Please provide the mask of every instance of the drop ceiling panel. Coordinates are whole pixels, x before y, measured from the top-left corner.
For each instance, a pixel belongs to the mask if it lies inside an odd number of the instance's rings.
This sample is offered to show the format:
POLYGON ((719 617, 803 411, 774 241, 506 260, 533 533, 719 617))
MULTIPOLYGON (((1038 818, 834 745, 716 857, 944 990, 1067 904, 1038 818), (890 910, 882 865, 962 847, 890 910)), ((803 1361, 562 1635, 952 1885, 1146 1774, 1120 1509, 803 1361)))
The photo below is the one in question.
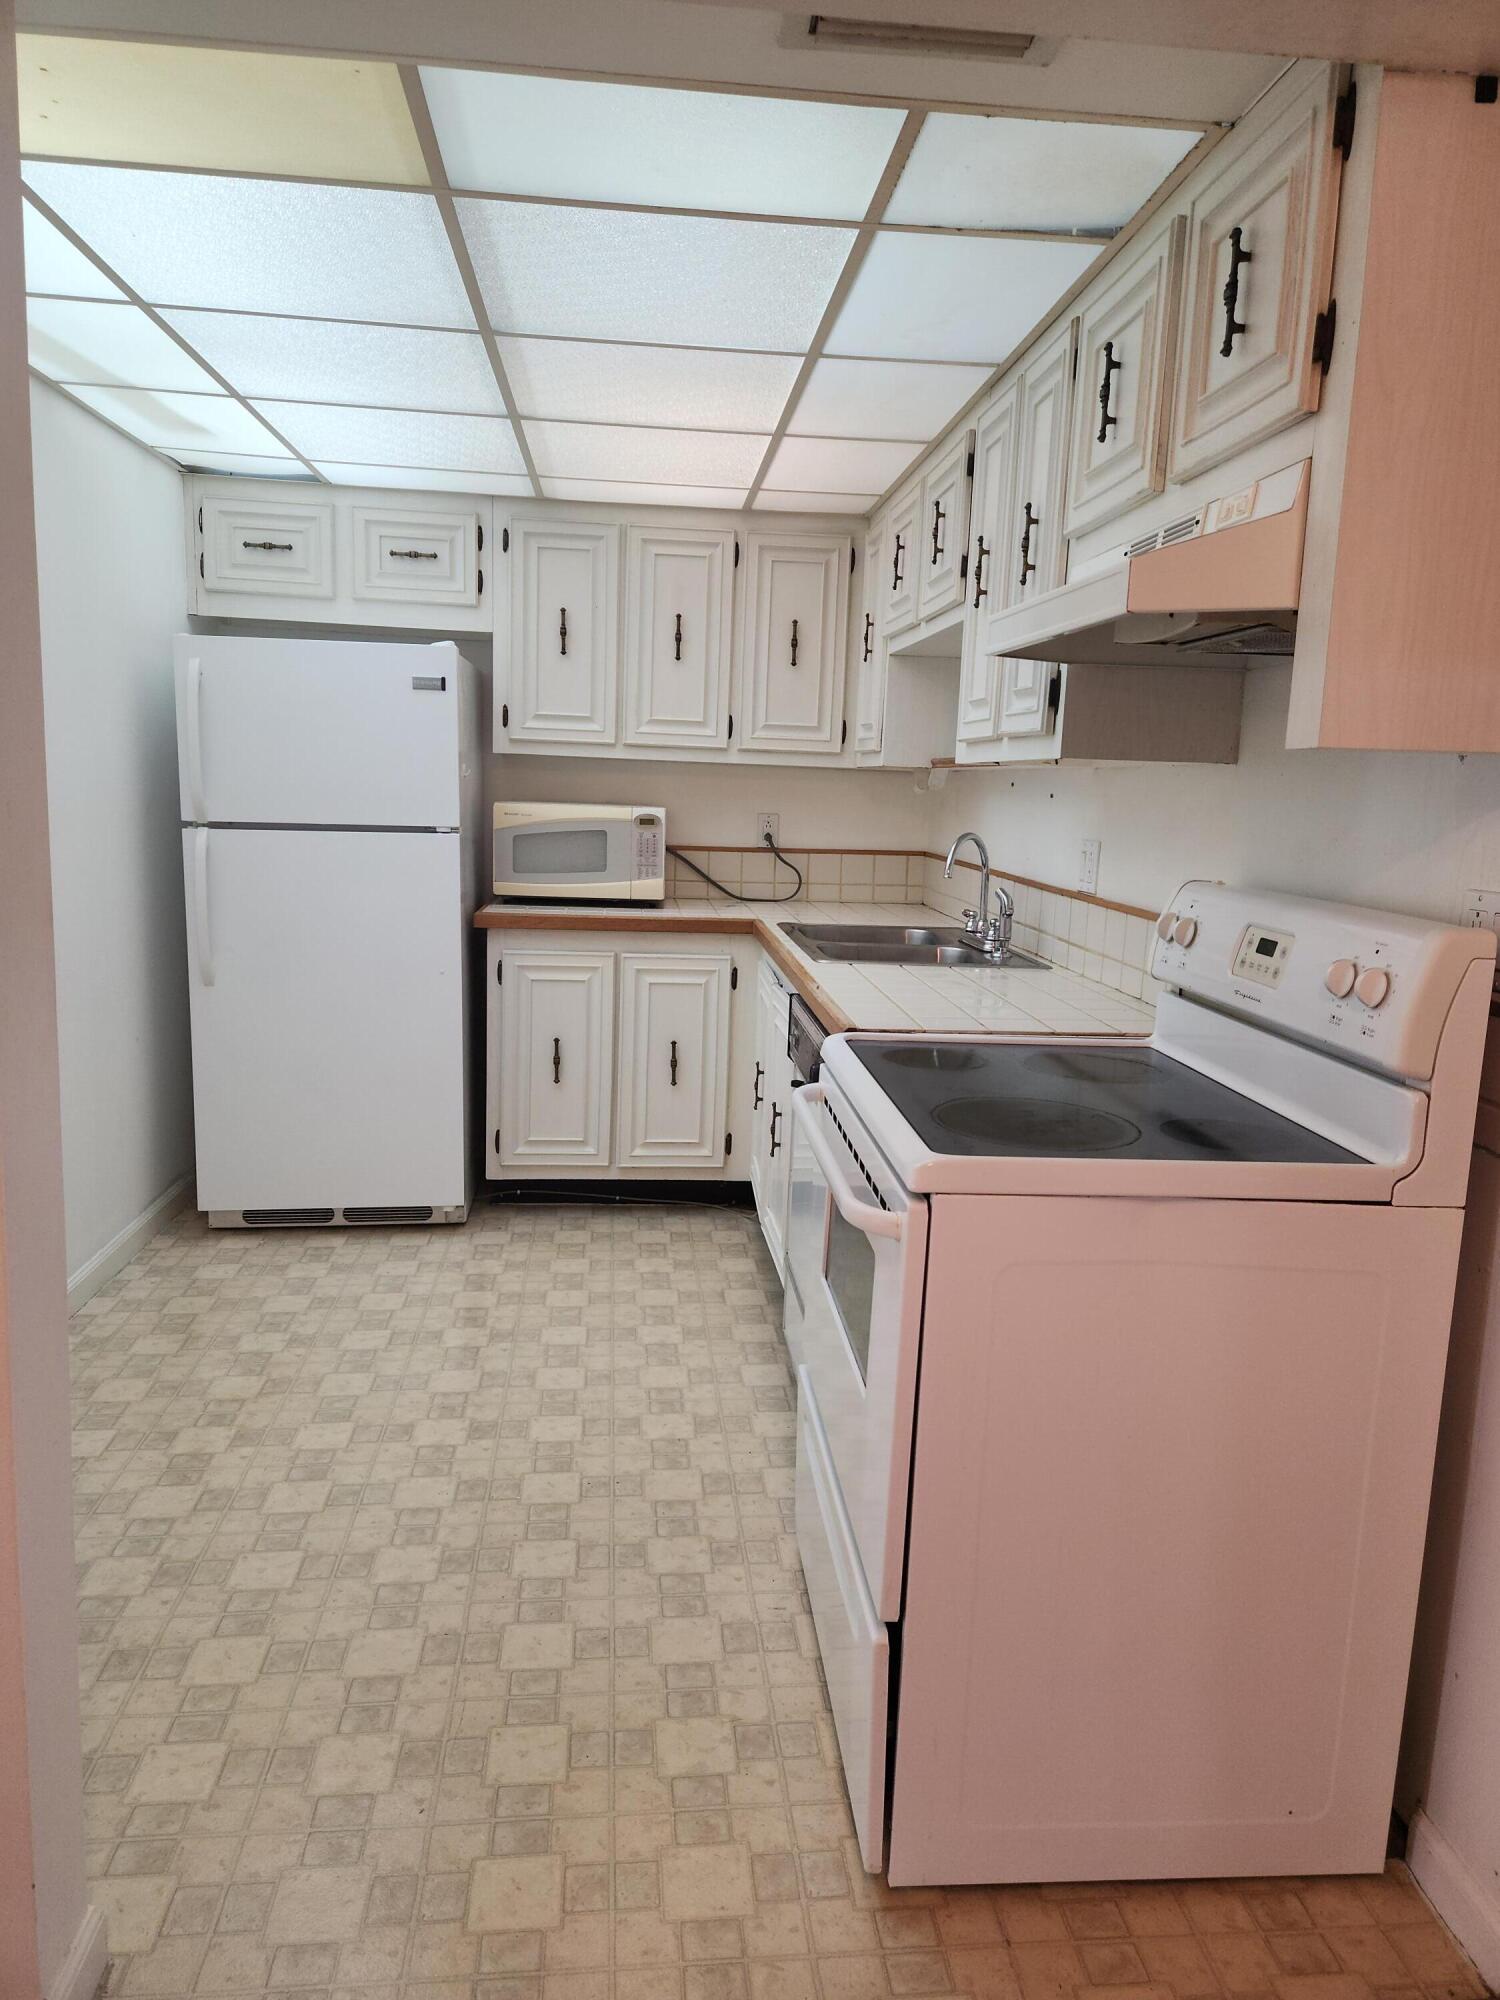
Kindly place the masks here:
POLYGON ((943 430, 955 413, 984 385, 992 371, 986 366, 956 366, 914 362, 874 361, 823 358, 816 363, 800 395, 787 427, 790 434, 857 437, 901 438, 926 443, 943 430))
POLYGON ((435 201, 430 195, 66 163, 28 162, 23 178, 124 280, 151 303, 472 328, 474 323, 435 201))
POLYGON ((862 220, 903 125, 902 110, 433 67, 421 73, 450 184, 472 189, 640 204, 862 220))
POLYGON ((879 233, 872 244, 826 344, 829 353, 882 358, 912 358, 994 364, 1005 358, 1096 258, 1098 246, 990 238, 879 233))
POLYGON ((428 177, 395 65, 151 43, 22 34, 17 40, 21 151, 80 158, 424 185, 428 177))
POLYGON ((140 309, 130 304, 34 297, 27 302, 28 346, 31 366, 60 383, 112 384, 140 388, 221 393, 221 385, 140 309))
POLYGON ((457 206, 493 327, 502 332, 796 352, 809 345, 855 237, 842 228, 593 210, 466 199, 457 206))
POLYGON ((519 496, 533 497, 533 485, 528 475, 520 474, 463 472, 450 469, 432 469, 318 460, 316 469, 331 483, 365 487, 384 487, 458 494, 519 496))
POLYGON ((289 456, 264 456, 215 451, 195 451, 180 448, 168 454, 185 468, 227 474, 278 479, 299 478, 315 483, 314 478, 301 461, 289 456))
POLYGON ((97 299, 120 299, 124 294, 74 244, 29 202, 22 204, 25 279, 28 292, 97 299))
POLYGON ((502 418, 260 400, 256 404, 298 451, 309 459, 448 469, 475 473, 522 473, 525 467, 510 423, 502 418))
POLYGON ((280 454, 284 447, 251 412, 226 395, 197 395, 79 384, 67 392, 143 442, 177 455, 215 450, 256 455, 280 454))
POLYGON ((527 421, 526 433, 539 474, 563 477, 692 485, 747 486, 754 477, 770 438, 766 435, 527 421))
POLYGON ((742 508, 746 489, 735 487, 654 484, 647 482, 614 481, 548 477, 542 481, 544 498, 585 502, 733 509, 742 508))
POLYGON ((883 217, 887 222, 1033 230, 1114 230, 1123 225, 1199 141, 1201 131, 1017 118, 935 114, 927 117, 883 217))
POLYGON ((752 504, 756 510, 802 513, 830 513, 853 516, 863 514, 874 506, 879 496, 875 493, 855 493, 804 491, 784 491, 762 487, 752 504))
POLYGON ((923 449, 923 443, 787 436, 780 443, 767 470, 766 483, 776 489, 823 491, 880 491, 892 484, 923 449))
POLYGON ((246 397, 430 408, 468 413, 504 415, 504 407, 479 334, 267 316, 175 310, 163 316, 246 397))
POLYGON ((574 420, 769 432, 777 422, 800 367, 800 356, 540 339, 502 338, 499 343, 506 373, 521 415, 574 420))

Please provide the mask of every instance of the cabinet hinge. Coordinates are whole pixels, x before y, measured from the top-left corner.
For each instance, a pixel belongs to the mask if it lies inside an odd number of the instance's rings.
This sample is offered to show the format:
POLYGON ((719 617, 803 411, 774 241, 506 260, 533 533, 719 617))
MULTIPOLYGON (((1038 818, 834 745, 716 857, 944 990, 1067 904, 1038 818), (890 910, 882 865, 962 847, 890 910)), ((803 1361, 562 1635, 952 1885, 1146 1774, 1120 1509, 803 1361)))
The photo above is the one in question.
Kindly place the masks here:
POLYGON ((732 1153, 733 1137, 732 1132, 726 1132, 724 1148, 725 1158, 729 1157, 732 1153))
POLYGON ((497 959, 496 972, 497 985, 503 984, 503 959, 497 959))
POLYGON ((1493 73, 1482 73, 1475 76, 1474 102, 1479 105, 1495 105, 1500 98, 1500 77, 1493 73))
POLYGON ((1352 147, 1357 107, 1357 89, 1353 78, 1336 101, 1331 130, 1331 143, 1345 161, 1349 159, 1352 147))
POLYGON ((484 546, 484 531, 482 522, 476 522, 476 553, 482 553, 484 546))
POLYGON ((739 977, 738 968, 736 965, 731 965, 730 986, 732 991, 737 989, 739 977))
POLYGON ((967 548, 960 555, 959 568, 959 576, 961 584, 967 579, 969 560, 967 548))
POLYGON ((200 504, 197 510, 197 527, 200 534, 203 532, 203 506, 200 504))
POLYGON ((494 1134, 493 1148, 497 1156, 500 1150, 500 1129, 496 1128, 494 1134))
POLYGON ((1326 375, 1330 368, 1337 321, 1337 300, 1330 299, 1328 307, 1316 315, 1311 353, 1312 362, 1326 375))
POLYGON ((502 704, 501 719, 502 727, 508 728, 508 704, 502 704))
POLYGON ((739 538, 736 536, 734 540, 734 567, 739 568, 741 553, 739 538))
POLYGON ((856 566, 856 552, 855 545, 851 542, 850 555, 850 572, 853 576, 856 566))
POLYGON ((482 567, 477 570, 477 595, 482 597, 484 586, 484 573, 482 567))
POLYGON ((966 460, 965 475, 967 477, 972 478, 974 472, 975 460, 975 454, 972 448, 968 452, 966 460))
POLYGON ((502 527, 502 536, 501 545, 502 553, 508 553, 510 545, 510 531, 508 526, 502 527))
POLYGON ((848 726, 846 717, 842 722, 841 731, 841 748, 847 743, 848 726))
POLYGON ((734 730, 734 718, 731 712, 728 717, 726 741, 732 741, 734 730))
POLYGON ((204 555, 200 551, 199 561, 200 579, 205 579, 205 574, 204 555))

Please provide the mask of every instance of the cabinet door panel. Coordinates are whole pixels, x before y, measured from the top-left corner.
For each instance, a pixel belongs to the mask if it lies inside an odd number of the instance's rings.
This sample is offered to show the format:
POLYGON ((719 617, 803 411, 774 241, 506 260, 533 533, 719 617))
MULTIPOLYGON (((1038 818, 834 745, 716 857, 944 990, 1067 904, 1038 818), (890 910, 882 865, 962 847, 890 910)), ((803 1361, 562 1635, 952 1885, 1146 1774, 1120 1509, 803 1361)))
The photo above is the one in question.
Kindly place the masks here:
POLYGON ((916 547, 921 496, 920 485, 914 484, 892 502, 886 520, 882 558, 884 585, 884 623, 887 634, 893 636, 909 628, 917 619, 917 582, 919 571, 919 551, 916 547))
POLYGON ((638 745, 670 747, 722 747, 728 742, 728 681, 731 641, 731 586, 734 538, 732 531, 671 532, 631 527, 627 538, 625 676, 625 742, 638 745))
POLYGON ((1317 407, 1322 374, 1313 354, 1316 317, 1327 300, 1341 157, 1330 140, 1336 73, 1330 65, 1311 65, 1307 85, 1257 138, 1226 143, 1228 156, 1208 176, 1192 204, 1188 223, 1186 295, 1170 473, 1173 480, 1187 479, 1317 407))
POLYGON ((328 599, 334 594, 333 504, 324 501, 248 500, 221 493, 209 493, 199 502, 199 575, 205 590, 328 599))
POLYGON ((884 541, 884 523, 866 539, 858 659, 858 690, 855 750, 866 753, 878 752, 882 746, 886 673, 883 615, 884 608, 880 567, 884 541))
POLYGON ((357 599, 461 605, 477 605, 482 587, 479 564, 480 516, 477 508, 462 511, 357 506, 352 510, 353 570, 352 594, 357 599))
POLYGON ((1105 523, 1164 486, 1167 394, 1175 352, 1175 334, 1185 220, 1176 216, 1164 227, 1150 232, 1123 257, 1107 283, 1081 305, 1073 440, 1065 530, 1071 536, 1105 523))
POLYGON ((959 602, 963 589, 963 558, 967 542, 971 487, 970 466, 975 437, 971 430, 961 433, 927 471, 923 479, 918 541, 917 614, 920 620, 944 611, 959 602))
POLYGON ((1020 379, 1014 377, 980 420, 976 433, 971 542, 961 665, 957 736, 960 743, 993 739, 998 729, 999 670, 996 658, 987 645, 989 620, 1004 604, 1004 584, 998 565, 1012 542, 1020 404, 1020 379))
POLYGON ((519 951, 501 953, 498 1153, 500 1165, 608 1165, 610 1156, 610 1107, 612 1076, 614 955, 519 951))
POLYGON ((667 1163, 722 1164, 724 1148, 731 959, 727 957, 621 954, 619 1136, 616 1160, 623 1167, 646 1167, 667 1163))
POLYGON ((1063 581, 1065 547, 1062 530, 1072 381, 1073 321, 1067 320, 1039 346, 1020 376, 1021 407, 1015 511, 1011 523, 1011 547, 998 556, 996 584, 1002 588, 1006 605, 1025 604, 1063 581))
POLYGON ((1007 737, 1044 735, 1052 725, 1054 710, 1052 692, 1058 669, 1051 664, 1028 659, 1006 659, 1002 664, 999 733, 1007 737))
POLYGON ((841 748, 850 543, 845 538, 829 536, 788 537, 754 531, 748 536, 743 607, 742 663, 746 679, 744 745, 750 748, 836 754, 841 748))
POLYGON ((761 1103, 756 1115, 755 1148, 759 1163, 757 1203, 763 1234, 779 1273, 784 1269, 786 1223, 790 1188, 790 1153, 793 1067, 788 1052, 788 1018, 789 996, 767 963, 762 966, 757 994, 757 1037, 761 1103))
POLYGON ((510 654, 504 710, 497 720, 497 748, 510 740, 609 743, 615 741, 620 528, 612 526, 512 518, 510 654))

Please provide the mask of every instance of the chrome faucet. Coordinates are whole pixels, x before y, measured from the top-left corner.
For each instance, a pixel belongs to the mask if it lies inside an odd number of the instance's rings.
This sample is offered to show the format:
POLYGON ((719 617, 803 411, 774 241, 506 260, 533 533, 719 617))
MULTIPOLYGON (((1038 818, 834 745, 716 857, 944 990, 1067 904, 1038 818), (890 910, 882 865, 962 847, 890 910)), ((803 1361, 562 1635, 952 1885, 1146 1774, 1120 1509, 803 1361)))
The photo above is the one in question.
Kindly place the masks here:
POLYGON ((956 855, 964 842, 972 842, 978 855, 980 870, 979 904, 977 909, 965 909, 963 913, 965 930, 983 950, 995 956, 1002 956, 1010 947, 1013 923, 1013 900, 1002 884, 993 884, 997 909, 993 917, 988 913, 992 885, 989 857, 985 841, 974 831, 965 831, 957 837, 948 851, 944 868, 944 879, 952 878, 956 855))

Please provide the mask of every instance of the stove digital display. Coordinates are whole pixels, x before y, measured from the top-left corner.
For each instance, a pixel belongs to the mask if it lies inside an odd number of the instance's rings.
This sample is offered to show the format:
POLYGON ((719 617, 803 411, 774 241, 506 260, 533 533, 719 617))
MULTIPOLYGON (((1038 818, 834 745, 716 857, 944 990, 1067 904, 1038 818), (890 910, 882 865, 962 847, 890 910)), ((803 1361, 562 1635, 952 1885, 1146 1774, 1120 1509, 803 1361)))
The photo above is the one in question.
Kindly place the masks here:
POLYGON ((1235 976, 1273 988, 1279 985, 1294 941, 1292 935, 1272 931, 1251 925, 1244 930, 1234 957, 1232 969, 1235 976))

